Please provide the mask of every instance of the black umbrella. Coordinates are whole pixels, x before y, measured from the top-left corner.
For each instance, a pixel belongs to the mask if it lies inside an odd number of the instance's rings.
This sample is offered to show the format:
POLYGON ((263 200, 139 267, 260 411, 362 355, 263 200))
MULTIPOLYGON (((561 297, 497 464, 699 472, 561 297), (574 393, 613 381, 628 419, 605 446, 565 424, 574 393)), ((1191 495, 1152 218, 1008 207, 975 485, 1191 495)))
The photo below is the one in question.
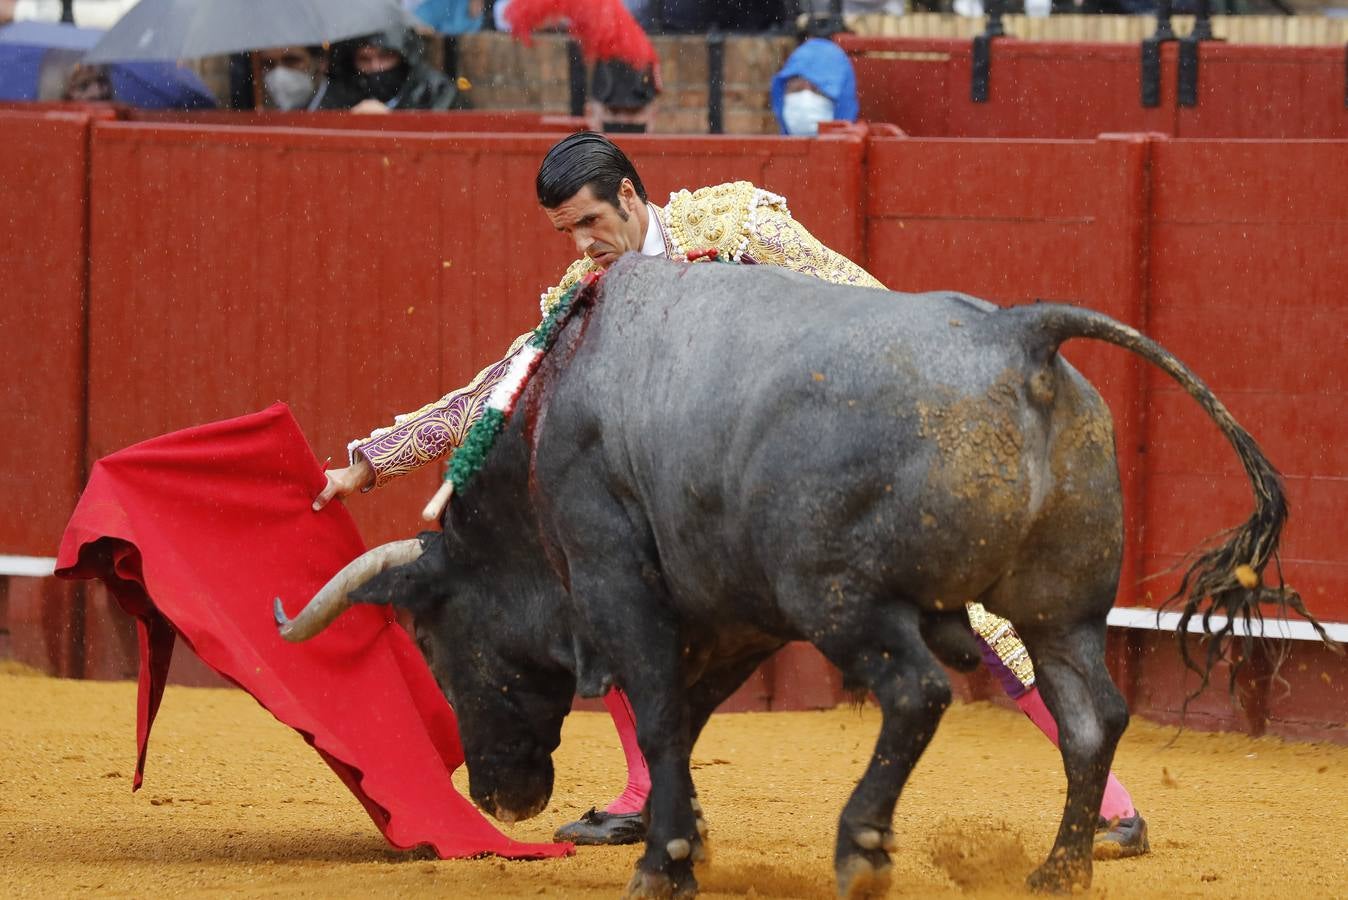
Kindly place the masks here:
POLYGON ((281 46, 315 45, 383 31, 394 26, 411 27, 416 23, 395 0, 143 0, 130 9, 83 59, 87 63, 97 63, 142 60, 179 60, 281 46))

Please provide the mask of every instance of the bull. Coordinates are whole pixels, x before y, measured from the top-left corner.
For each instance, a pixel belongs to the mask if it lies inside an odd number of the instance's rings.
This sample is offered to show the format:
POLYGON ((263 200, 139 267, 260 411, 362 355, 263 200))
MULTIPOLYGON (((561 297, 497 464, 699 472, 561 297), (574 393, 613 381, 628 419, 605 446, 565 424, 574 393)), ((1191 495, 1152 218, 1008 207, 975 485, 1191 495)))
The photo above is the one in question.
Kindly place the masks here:
POLYGON ((901 790, 952 697, 942 661, 967 670, 978 656, 963 606, 974 599, 1014 623, 1030 653, 1043 697, 1059 726, 1068 793, 1053 849, 1028 880, 1036 890, 1065 891, 1090 885, 1096 813, 1128 712, 1104 665, 1106 617, 1117 591, 1123 540, 1120 486, 1109 411, 1093 387, 1057 353, 1069 338, 1095 338, 1129 350, 1166 371, 1200 404, 1232 444, 1253 486, 1255 510, 1248 520, 1194 560, 1182 587, 1184 615, 1257 616, 1264 602, 1305 612, 1293 591, 1263 585, 1260 574, 1275 553, 1287 511, 1279 476, 1250 437, 1202 382, 1168 351, 1127 326, 1090 310, 1047 304, 1005 309, 955 292, 901 296, 828 284, 778 268, 678 263, 628 256, 583 298, 588 307, 567 324, 481 472, 441 519, 442 530, 372 551, 335 578, 293 621, 275 609, 282 635, 296 641, 315 634, 352 602, 394 604, 412 611, 418 643, 459 718, 474 802, 506 823, 544 810, 554 784, 551 757, 575 692, 592 697, 618 685, 629 695, 652 780, 646 848, 627 891, 631 896, 684 896, 697 891, 693 865, 705 856, 706 829, 689 770, 690 751, 713 710, 785 641, 808 640, 842 671, 847 686, 872 693, 884 715, 871 761, 841 813, 833 859, 840 894, 872 897, 888 889, 894 811, 901 790))

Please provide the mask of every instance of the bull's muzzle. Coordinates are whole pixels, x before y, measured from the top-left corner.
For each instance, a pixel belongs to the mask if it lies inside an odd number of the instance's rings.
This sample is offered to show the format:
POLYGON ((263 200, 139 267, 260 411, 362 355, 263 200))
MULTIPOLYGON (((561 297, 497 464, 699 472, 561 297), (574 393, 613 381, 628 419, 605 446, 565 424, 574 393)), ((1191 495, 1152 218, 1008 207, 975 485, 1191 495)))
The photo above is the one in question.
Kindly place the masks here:
POLYGON ((288 641, 297 642, 309 639, 323 630, 351 605, 349 594, 374 576, 388 569, 411 562, 421 555, 423 548, 418 539, 406 539, 385 544, 370 550, 355 559, 334 575, 295 618, 289 619, 285 614, 281 598, 277 597, 274 603, 274 615, 281 637, 288 641))

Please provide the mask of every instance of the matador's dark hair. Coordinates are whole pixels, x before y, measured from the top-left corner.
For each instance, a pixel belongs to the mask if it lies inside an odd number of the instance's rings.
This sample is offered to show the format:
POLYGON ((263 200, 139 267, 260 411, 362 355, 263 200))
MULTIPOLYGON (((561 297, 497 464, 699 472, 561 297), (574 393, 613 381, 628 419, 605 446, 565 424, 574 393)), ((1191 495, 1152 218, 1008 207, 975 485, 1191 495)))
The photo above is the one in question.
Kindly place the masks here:
POLYGON ((536 190, 540 204, 547 209, 557 208, 588 184, 597 198, 618 207, 618 191, 623 178, 629 178, 642 202, 647 201, 647 194, 641 179, 632 163, 619 147, 602 134, 587 131, 573 134, 554 145, 548 152, 541 163, 536 180, 536 190))

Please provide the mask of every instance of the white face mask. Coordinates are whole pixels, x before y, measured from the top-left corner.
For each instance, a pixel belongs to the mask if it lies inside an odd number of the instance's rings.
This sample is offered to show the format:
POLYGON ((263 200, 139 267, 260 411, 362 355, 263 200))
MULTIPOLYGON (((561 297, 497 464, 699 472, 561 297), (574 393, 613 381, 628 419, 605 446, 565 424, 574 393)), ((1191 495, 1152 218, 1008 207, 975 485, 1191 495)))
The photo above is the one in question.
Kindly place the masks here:
POLYGON ((783 101, 782 120, 789 135, 817 135, 820 121, 831 121, 834 116, 834 102, 827 97, 812 90, 806 89, 787 93, 783 101))
POLYGON ((313 76, 307 72, 282 66, 278 66, 267 73, 264 79, 264 87, 275 105, 282 110, 293 110, 304 106, 313 95, 315 88, 313 76))

